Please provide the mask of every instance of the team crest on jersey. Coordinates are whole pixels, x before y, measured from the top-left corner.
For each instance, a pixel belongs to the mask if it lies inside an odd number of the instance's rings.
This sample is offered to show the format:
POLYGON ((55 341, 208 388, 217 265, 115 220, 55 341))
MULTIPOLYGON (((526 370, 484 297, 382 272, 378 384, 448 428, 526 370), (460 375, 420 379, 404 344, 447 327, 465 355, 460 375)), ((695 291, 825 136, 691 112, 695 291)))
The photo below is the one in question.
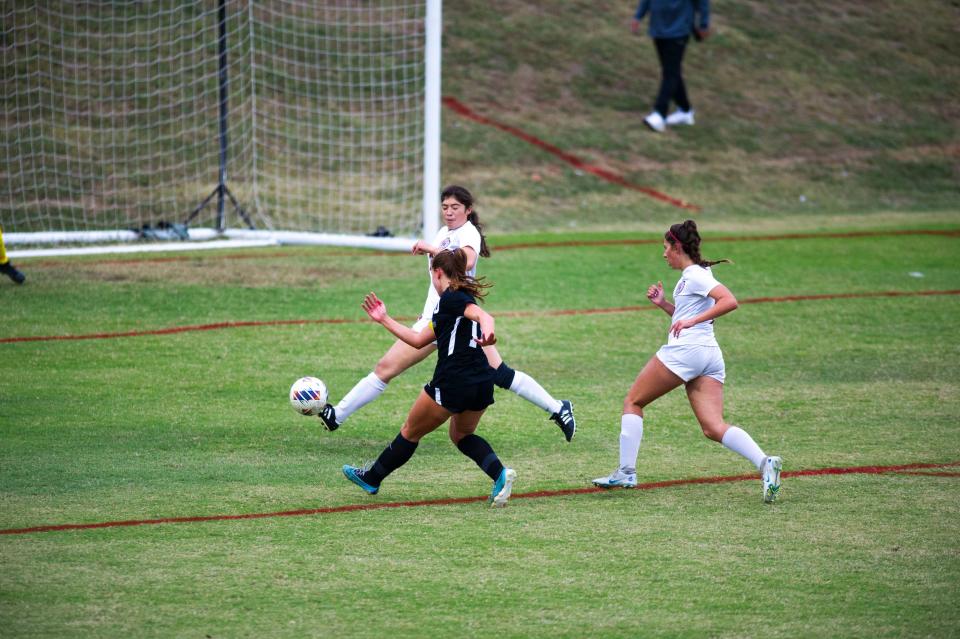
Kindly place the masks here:
POLYGON ((450 244, 450 238, 448 237, 449 238, 444 238, 441 243, 439 248, 444 251, 450 244))
POLYGON ((685 285, 685 279, 681 279, 678 283, 676 288, 674 292, 674 296, 680 295, 684 289, 685 285))

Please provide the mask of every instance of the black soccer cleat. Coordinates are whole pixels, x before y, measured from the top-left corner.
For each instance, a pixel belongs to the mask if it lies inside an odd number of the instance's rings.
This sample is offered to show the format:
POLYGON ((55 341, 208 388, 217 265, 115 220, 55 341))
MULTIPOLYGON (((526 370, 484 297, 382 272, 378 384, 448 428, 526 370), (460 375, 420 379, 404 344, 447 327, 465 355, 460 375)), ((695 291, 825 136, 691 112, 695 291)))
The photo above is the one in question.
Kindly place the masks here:
POLYGON ((576 433, 576 423, 573 411, 572 403, 568 400, 561 400, 562 404, 561 409, 550 417, 562 430, 567 442, 570 442, 576 433))
POLYGON ((8 260, 5 264, 0 264, 0 272, 6 275, 17 284, 23 284, 26 278, 24 274, 13 266, 8 260))
POLYGON ((331 431, 335 431, 340 425, 337 421, 334 407, 331 404, 327 403, 318 414, 318 416, 323 423, 326 430, 331 431))

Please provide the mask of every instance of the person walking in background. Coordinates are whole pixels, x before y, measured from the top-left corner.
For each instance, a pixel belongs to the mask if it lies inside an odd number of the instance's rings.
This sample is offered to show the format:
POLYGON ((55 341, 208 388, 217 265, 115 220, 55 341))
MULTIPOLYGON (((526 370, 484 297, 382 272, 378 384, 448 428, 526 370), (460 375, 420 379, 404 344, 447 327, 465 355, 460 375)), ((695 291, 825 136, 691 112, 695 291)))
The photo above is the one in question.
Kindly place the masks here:
POLYGON ((624 399, 620 437, 620 465, 611 475, 593 480, 594 485, 607 488, 617 487, 632 488, 637 485, 636 462, 643 433, 643 407, 682 384, 685 388, 689 402, 705 436, 749 460, 761 473, 763 502, 774 502, 780 491, 781 457, 767 456, 744 429, 725 423, 723 415, 723 392, 725 377, 725 365, 720 347, 714 337, 714 320, 736 309, 739 304, 730 290, 714 278, 711 267, 719 262, 702 260, 700 253, 700 237, 695 221, 689 220, 671 226, 665 235, 663 256, 670 268, 682 271, 673 293, 674 303, 666 300, 661 282, 648 287, 647 298, 671 317, 667 344, 661 347, 640 372, 624 399))
POLYGON ((668 125, 694 125, 694 112, 689 100, 682 74, 682 61, 691 33, 698 41, 708 37, 710 13, 709 0, 641 0, 631 25, 631 31, 635 34, 639 33, 640 23, 649 12, 650 17, 648 33, 653 38, 661 68, 661 81, 653 111, 643 119, 644 124, 653 131, 662 133, 668 125), (670 101, 676 104, 678 110, 668 116, 670 101))
POLYGON ((342 471, 346 478, 370 494, 376 494, 385 478, 411 458, 422 438, 449 420, 449 437, 462 453, 473 460, 494 482, 489 501, 493 507, 505 506, 516 477, 515 471, 504 466, 488 442, 475 434, 479 421, 487 407, 494 403, 494 374, 481 347, 496 344, 494 319, 478 306, 488 285, 467 274, 467 258, 464 249, 456 249, 436 252, 431 263, 431 281, 440 298, 429 321, 419 331, 405 326, 390 317, 383 302, 372 292, 365 297, 363 307, 368 316, 406 344, 419 350, 436 341, 438 357, 432 380, 420 392, 399 433, 372 464, 364 467, 344 465, 342 471))
POLYGON ((7 257, 3 240, 2 227, 0 225, 0 272, 6 275, 16 283, 19 284, 23 284, 26 278, 24 274, 16 268, 14 266, 7 257))

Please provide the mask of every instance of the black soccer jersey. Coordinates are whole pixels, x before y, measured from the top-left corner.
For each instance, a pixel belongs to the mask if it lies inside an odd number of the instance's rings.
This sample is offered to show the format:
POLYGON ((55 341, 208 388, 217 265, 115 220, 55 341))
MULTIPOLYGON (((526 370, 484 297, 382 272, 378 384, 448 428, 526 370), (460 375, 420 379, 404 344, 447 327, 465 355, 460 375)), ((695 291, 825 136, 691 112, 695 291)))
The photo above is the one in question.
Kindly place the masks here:
POLYGON ((468 386, 493 380, 493 372, 482 349, 475 341, 481 336, 479 325, 462 315, 468 305, 476 303, 474 297, 466 292, 447 289, 441 296, 432 318, 432 323, 437 340, 438 358, 431 385, 449 388, 468 386))

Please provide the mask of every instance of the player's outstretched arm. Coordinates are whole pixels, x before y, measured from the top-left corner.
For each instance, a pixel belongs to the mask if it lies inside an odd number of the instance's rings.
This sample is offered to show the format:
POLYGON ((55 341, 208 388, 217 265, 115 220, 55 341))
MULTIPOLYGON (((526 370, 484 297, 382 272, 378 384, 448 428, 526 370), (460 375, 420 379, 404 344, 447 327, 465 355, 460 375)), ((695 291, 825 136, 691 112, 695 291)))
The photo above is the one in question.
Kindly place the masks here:
POLYGON ((400 340, 416 348, 422 348, 436 339, 432 325, 429 324, 419 333, 410 328, 399 323, 388 315, 385 304, 372 292, 367 294, 362 304, 363 309, 372 320, 380 324, 400 340))
MULTIPOLYGON (((437 254, 441 249, 428 243, 424 240, 418 240, 413 246, 411 250, 412 254, 418 255, 426 254, 434 258, 437 254)), ((477 253, 471 246, 464 246, 459 248, 465 253, 467 260, 466 269, 469 273, 474 267, 477 260, 477 253)))
POLYGON ((412 246, 411 253, 415 255, 419 255, 426 254, 432 257, 435 256, 439 249, 424 240, 419 240, 412 246))

